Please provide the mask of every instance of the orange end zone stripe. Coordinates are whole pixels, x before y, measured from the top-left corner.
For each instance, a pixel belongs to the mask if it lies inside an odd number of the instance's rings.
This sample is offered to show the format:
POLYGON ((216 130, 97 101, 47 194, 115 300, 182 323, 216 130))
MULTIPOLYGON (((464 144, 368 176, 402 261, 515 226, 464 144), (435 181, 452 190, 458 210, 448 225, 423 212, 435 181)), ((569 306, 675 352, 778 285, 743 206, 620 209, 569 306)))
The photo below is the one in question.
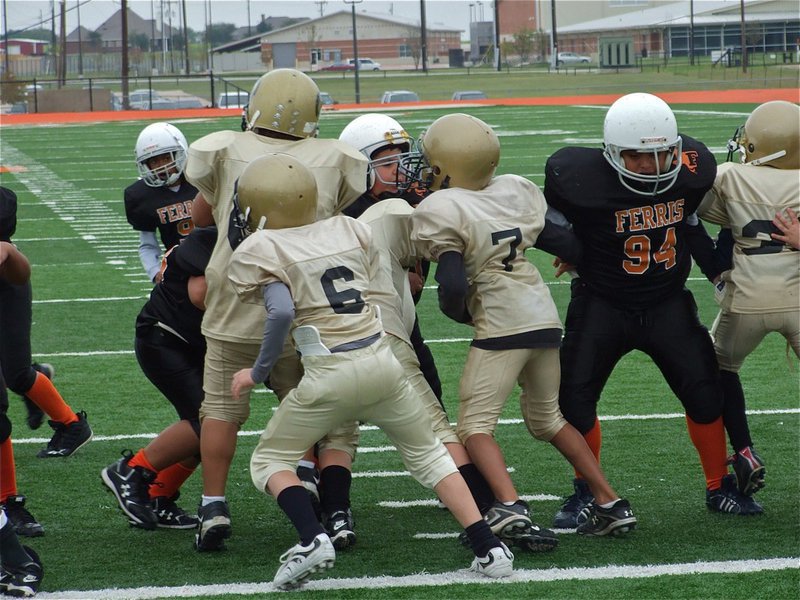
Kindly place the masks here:
MULTIPOLYGON (((240 109, 209 108, 205 109, 191 109, 140 111, 100 111, 80 113, 57 113, 11 114, 0 115, 0 125, 85 123, 90 122, 158 120, 202 118, 240 117, 240 109)), ((800 88, 779 88, 775 89, 753 89, 662 92, 655 94, 667 102, 674 104, 759 104, 773 100, 783 100, 796 103, 800 102, 800 88)), ((495 99, 472 101, 466 104, 476 104, 510 106, 551 106, 593 104, 610 104, 624 94, 603 94, 597 95, 541 97, 495 99)), ((459 106, 460 102, 436 101, 391 104, 391 108, 459 106)), ((390 109, 386 104, 363 103, 359 104, 340 104, 333 108, 327 108, 325 112, 335 112, 342 109, 390 109)))

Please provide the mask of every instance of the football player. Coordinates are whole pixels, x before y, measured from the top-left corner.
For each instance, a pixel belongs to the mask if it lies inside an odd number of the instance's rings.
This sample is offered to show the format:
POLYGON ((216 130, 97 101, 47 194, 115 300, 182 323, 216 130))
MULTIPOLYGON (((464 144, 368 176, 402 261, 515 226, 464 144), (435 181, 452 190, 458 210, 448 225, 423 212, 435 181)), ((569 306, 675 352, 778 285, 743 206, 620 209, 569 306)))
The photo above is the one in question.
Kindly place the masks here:
POLYGON ((180 488, 199 465, 200 447, 200 430, 199 411, 203 398, 203 371, 206 343, 201 333, 202 301, 205 294, 204 272, 216 240, 216 227, 196 228, 177 245, 168 251, 163 260, 162 275, 136 319, 135 355, 144 374, 174 406, 179 418, 136 454, 126 449, 121 459, 101 471, 102 480, 115 496, 121 509, 133 526, 145 528, 195 529, 199 521, 176 504, 180 488))
POLYGON ((184 170, 186 165, 188 145, 183 133, 173 125, 162 121, 146 126, 138 136, 135 148, 135 156, 140 179, 124 190, 124 203, 127 220, 139 234, 139 256, 148 278, 156 284, 160 275, 162 253, 173 247, 192 230, 192 204, 198 190, 184 179, 184 170), (156 237, 156 230, 160 235, 163 250, 156 237))
MULTIPOLYGON (((403 197, 411 206, 416 206, 427 192, 419 186, 415 186, 409 170, 412 162, 418 154, 414 142, 406 131, 395 119, 383 114, 371 113, 358 117, 349 123, 338 138, 359 150, 370 161, 368 174, 367 191, 352 204, 343 210, 343 214, 356 218, 375 203, 388 198, 403 197)), ((419 323, 416 318, 411 335, 411 341, 424 376, 441 404, 443 395, 441 381, 432 354, 421 333, 419 323)), ((421 260, 407 271, 415 305, 419 301, 430 266, 428 261, 421 260)))
MULTIPOLYGON (((745 515, 762 513, 761 507, 738 491, 734 475, 727 475, 724 427, 722 417, 723 394, 714 350, 708 331, 699 320, 694 299, 684 285, 691 269, 691 238, 708 238, 695 213, 705 193, 711 188, 717 170, 714 158, 703 144, 679 132, 673 112, 665 102, 651 94, 635 93, 620 97, 607 111, 604 123, 604 149, 570 147, 559 150, 546 161, 544 193, 549 206, 564 215, 584 247, 572 288, 561 355, 561 382, 559 398, 562 413, 584 436, 599 461, 601 438, 597 407, 603 387, 619 359, 634 349, 651 356, 685 409, 689 435, 700 456, 706 482, 706 503, 709 510, 745 515)), ((576 469, 575 493, 567 498, 554 520, 557 527, 575 527, 582 509, 592 502, 592 492, 586 488, 585 474, 576 469)))
MULTIPOLYGON (((387 342, 372 292, 380 266, 377 249, 371 244, 370 226, 342 215, 316 222, 316 183, 311 171, 294 157, 277 153, 253 159, 238 181, 238 204, 247 218, 247 229, 254 232, 234 251, 229 267, 229 278, 241 300, 266 307, 267 321, 260 351, 253 366, 235 373, 231 386, 234 397, 267 378, 291 331, 296 349, 302 357, 304 374, 298 386, 284 397, 263 433, 251 458, 251 476, 257 489, 274 496, 297 530, 301 541, 283 555, 273 583, 282 590, 299 587, 315 572, 333 566, 336 554, 330 538, 314 515, 310 501, 293 468, 308 447, 332 429, 351 420, 370 421, 383 429, 398 449, 407 468, 420 483, 434 489, 466 531, 475 553, 472 569, 492 578, 511 576, 514 557, 483 520, 464 481, 440 440, 433 434, 431 421, 387 342)), ((394 287, 386 280, 384 292, 394 294, 394 287)))
POLYGON ((610 487, 582 436, 561 415, 558 408, 560 322, 557 309, 537 269, 526 258, 524 252, 535 244, 545 225, 545 203, 540 189, 528 180, 515 175, 494 176, 500 156, 500 143, 494 131, 481 120, 466 114, 450 114, 436 120, 419 139, 424 161, 419 177, 433 193, 424 199, 411 217, 413 242, 420 246, 426 258, 438 263, 436 274, 440 308, 451 319, 474 326, 474 333, 461 380, 457 433, 499 500, 484 517, 491 526, 504 526, 501 537, 515 538, 539 527, 531 523, 527 503, 520 499, 507 471, 502 451, 493 435, 504 406, 518 382, 521 387, 520 406, 526 426, 535 438, 549 442, 576 467, 586 472, 597 499, 589 519, 577 531, 594 535, 619 535, 633 529, 637 523, 629 504, 610 487))
MULTIPOLYGON (((233 249, 242 239, 241 219, 234 205, 235 183, 245 166, 256 157, 277 151, 286 152, 301 159, 313 172, 318 184, 317 218, 326 218, 341 210, 361 195, 365 189, 367 164, 363 155, 338 140, 316 140, 320 107, 318 87, 308 76, 294 69, 275 69, 260 77, 253 87, 247 109, 248 130, 243 132, 221 131, 207 135, 190 145, 185 177, 201 191, 192 210, 196 225, 218 225, 218 238, 206 271, 207 290, 202 328, 207 344, 204 372, 204 398, 201 409, 201 450, 204 488, 199 513, 200 523, 194 543, 199 551, 221 549, 231 533, 230 514, 225 493, 227 478, 237 441, 237 432, 249 415, 249 392, 234 399, 231 394, 231 376, 239 370, 252 365, 259 352, 265 318, 263 308, 240 303, 227 279, 228 265, 233 249)), ((280 399, 301 380, 302 367, 294 351, 289 346, 270 373, 270 386, 280 399)))
MULTIPOLYGON (((32 291, 30 281, 17 285, 0 279, 0 362, 8 389, 26 398, 32 406, 42 411, 50 417, 49 423, 55 432, 46 447, 37 453, 39 458, 68 457, 92 439, 92 431, 84 411, 76 413, 65 401, 51 381, 53 371, 52 366, 32 364, 30 339, 32 319, 32 291)), ((16 228, 17 196, 8 188, 0 187, 0 241, 10 242, 16 228)), ((28 424, 32 427, 40 422, 29 406, 28 424)), ((7 504, 7 514, 13 523, 15 519, 13 510, 7 504)))
POLYGON ((800 204, 800 106, 784 101, 771 101, 757 107, 733 138, 731 151, 741 150, 742 163, 726 162, 719 167, 713 187, 706 195, 698 211, 700 217, 730 230, 733 238, 732 269, 724 272, 717 286, 717 299, 721 309, 711 329, 725 395, 724 418, 734 452, 731 460, 741 494, 752 494, 764 486, 765 465, 753 446, 745 411, 745 399, 738 373, 744 361, 768 333, 775 331, 784 336, 796 355, 800 356, 800 256, 780 238, 780 233, 773 225, 773 220, 782 220, 784 210, 790 220, 800 204))

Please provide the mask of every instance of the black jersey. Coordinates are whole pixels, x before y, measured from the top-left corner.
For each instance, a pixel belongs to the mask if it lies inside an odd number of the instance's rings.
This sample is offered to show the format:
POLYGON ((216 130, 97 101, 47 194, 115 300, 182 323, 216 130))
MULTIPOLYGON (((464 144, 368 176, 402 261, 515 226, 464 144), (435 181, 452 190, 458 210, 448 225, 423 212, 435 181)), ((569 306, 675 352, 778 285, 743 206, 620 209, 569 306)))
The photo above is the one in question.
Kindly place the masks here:
POLYGON ((642 309, 662 301, 683 288, 691 267, 690 249, 687 242, 689 218, 697 209, 706 191, 710 189, 716 176, 716 160, 703 144, 684 135, 680 171, 676 183, 665 192, 654 196, 639 195, 625 188, 619 180, 617 172, 607 162, 600 149, 570 147, 559 150, 547 160, 544 192, 548 204, 565 215, 583 246, 583 257, 576 269, 582 282, 590 292, 596 293, 621 308, 642 309))
POLYGON ((217 238, 217 227, 194 228, 195 229, 164 256, 163 280, 153 288, 149 299, 136 318, 136 329, 145 328, 160 322, 172 329, 193 346, 205 345, 205 340, 201 333, 201 324, 203 312, 192 304, 188 295, 187 282, 190 277, 203 275, 217 238))
POLYGON ((150 187, 141 179, 126 188, 124 192, 124 201, 127 220, 135 230, 149 232, 159 231, 162 243, 167 250, 175 245, 193 229, 193 223, 191 219, 193 202, 198 190, 186 181, 182 181, 178 190, 174 192, 168 187, 150 187))
POLYGON ((4 187, 0 187, 0 241, 4 241, 9 242, 15 231, 16 226, 17 196, 13 191, 4 187))

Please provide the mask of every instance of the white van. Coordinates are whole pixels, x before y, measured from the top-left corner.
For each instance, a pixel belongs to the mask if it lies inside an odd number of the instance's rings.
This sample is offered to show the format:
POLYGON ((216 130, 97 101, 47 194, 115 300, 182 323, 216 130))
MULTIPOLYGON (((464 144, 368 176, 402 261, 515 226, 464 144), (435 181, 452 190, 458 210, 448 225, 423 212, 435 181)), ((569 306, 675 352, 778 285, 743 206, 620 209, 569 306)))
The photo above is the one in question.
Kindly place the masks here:
POLYGON ((249 100, 249 93, 245 91, 235 91, 231 92, 224 92, 219 94, 217 101, 217 107, 222 108, 234 108, 241 109, 245 107, 249 100))

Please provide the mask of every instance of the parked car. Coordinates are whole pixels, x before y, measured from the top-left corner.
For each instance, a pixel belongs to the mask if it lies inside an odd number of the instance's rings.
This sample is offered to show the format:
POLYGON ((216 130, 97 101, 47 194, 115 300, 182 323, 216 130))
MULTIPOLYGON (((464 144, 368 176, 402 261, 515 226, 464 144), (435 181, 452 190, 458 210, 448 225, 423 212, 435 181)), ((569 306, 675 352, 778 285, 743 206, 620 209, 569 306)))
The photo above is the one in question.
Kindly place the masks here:
POLYGON ((412 91, 404 90, 397 90, 393 91, 385 91, 379 101, 383 104, 402 102, 415 102, 420 100, 418 94, 412 91))
POLYGON ((355 66, 347 62, 339 63, 333 63, 321 68, 322 71, 353 71, 355 66))
POLYGON ((557 56, 557 65, 568 64, 586 64, 590 63, 592 59, 588 56, 582 55, 572 52, 559 52, 557 56))
MULTIPOLYGON (((375 61, 370 58, 358 58, 359 70, 366 70, 379 71, 381 68, 381 64, 375 61)), ((347 64, 354 68, 356 62, 355 59, 348 59, 347 64)))
POLYGON ((319 95, 322 106, 332 105, 339 104, 329 93, 325 92, 320 92, 319 95))
POLYGON ((245 107, 249 100, 249 93, 245 91, 239 90, 237 91, 223 92, 219 94, 217 101, 217 107, 222 108, 234 108, 241 109, 245 107))
POLYGON ((487 99, 488 97, 484 92, 476 90, 471 90, 467 91, 457 91, 453 93, 452 100, 457 101, 474 100, 487 99))

